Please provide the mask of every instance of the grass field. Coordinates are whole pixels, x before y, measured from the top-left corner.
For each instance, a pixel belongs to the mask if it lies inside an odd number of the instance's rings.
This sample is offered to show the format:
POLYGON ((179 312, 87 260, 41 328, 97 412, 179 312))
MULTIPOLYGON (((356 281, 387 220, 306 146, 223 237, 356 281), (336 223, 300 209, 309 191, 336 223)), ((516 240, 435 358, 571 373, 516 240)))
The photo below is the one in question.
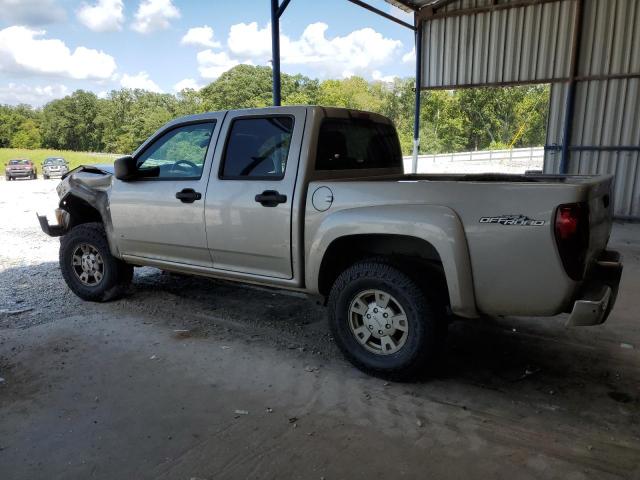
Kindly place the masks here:
POLYGON ((20 158, 29 159, 35 162, 38 168, 38 173, 41 174, 41 164, 44 159, 48 157, 62 157, 66 159, 71 169, 83 164, 110 164, 121 155, 115 154, 107 154, 88 152, 80 152, 59 150, 41 149, 30 150, 26 149, 0 148, 0 166, 3 170, 6 163, 11 159, 15 159, 20 158))

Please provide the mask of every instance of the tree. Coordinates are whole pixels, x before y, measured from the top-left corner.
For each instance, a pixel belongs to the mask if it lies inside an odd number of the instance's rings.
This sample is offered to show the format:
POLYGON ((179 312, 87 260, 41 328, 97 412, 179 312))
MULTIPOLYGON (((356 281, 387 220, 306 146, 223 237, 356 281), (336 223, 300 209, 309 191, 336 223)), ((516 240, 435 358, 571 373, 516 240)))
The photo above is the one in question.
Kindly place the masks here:
POLYGON ((17 132, 12 136, 10 146, 14 148, 22 148, 33 149, 41 147, 41 138, 38 125, 34 119, 26 119, 20 126, 17 132))

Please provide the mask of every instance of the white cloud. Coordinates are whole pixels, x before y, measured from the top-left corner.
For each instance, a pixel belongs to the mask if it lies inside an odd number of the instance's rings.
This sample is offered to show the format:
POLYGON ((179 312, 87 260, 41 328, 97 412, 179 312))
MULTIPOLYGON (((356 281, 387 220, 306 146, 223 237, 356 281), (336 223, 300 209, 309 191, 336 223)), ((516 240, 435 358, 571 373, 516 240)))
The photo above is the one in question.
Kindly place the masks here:
POLYGON ((114 31, 121 30, 124 19, 124 6, 122 0, 99 0, 93 5, 83 3, 77 13, 78 20, 88 28, 93 31, 100 32, 114 31))
POLYGON ((190 78, 186 78, 176 83, 173 87, 174 91, 180 92, 185 89, 199 90, 204 86, 197 83, 194 79, 190 78))
MULTIPOLYGON (((365 28, 354 31, 346 35, 327 38, 328 24, 317 22, 307 26, 300 37, 294 41, 285 35, 281 35, 281 60, 283 64, 294 65, 306 65, 314 68, 321 77, 361 75, 371 79, 374 70, 392 61, 396 52, 403 46, 400 41, 388 38, 371 28, 365 28)), ((228 42, 229 49, 234 56, 243 59, 250 59, 259 63, 263 63, 271 59, 270 24, 261 29, 255 21, 248 24, 242 23, 234 25, 230 28, 228 42)))
POLYGON ((229 57, 229 55, 225 52, 214 53, 211 49, 200 51, 197 55, 198 67, 201 77, 208 79, 216 79, 223 73, 233 67, 242 63, 249 64, 254 64, 249 60, 240 61, 229 57))
POLYGON ((163 93, 163 90, 151 79, 149 77, 148 72, 142 71, 135 75, 124 74, 120 81, 121 86, 125 88, 134 89, 141 89, 157 93, 163 93))
MULTIPOLYGON (((251 58, 259 62, 262 62, 271 58, 271 40, 270 23, 261 30, 256 22, 233 24, 230 28, 227 44, 231 53, 239 57, 247 58, 251 58)), ((287 36, 281 35, 281 47, 284 40, 288 41, 287 36)))
POLYGON ((181 38, 181 44, 186 45, 193 45, 214 48, 220 48, 221 46, 220 42, 214 40, 214 32, 212 28, 206 25, 203 26, 190 28, 186 34, 181 38))
POLYGON ((63 41, 56 39, 39 38, 47 33, 43 30, 35 30, 21 26, 12 26, 0 31, 0 70, 17 73, 29 73, 39 75, 50 75, 67 77, 77 79, 108 79, 116 72, 116 63, 113 57, 101 51, 87 48, 82 46, 78 47, 72 52, 63 41))
POLYGON ((64 21, 66 17, 65 11, 57 4, 56 0, 0 0, 0 17, 10 24, 28 25, 32 26, 50 24, 64 21))
POLYGON ((135 15, 135 19, 132 25, 132 29, 140 33, 146 34, 158 30, 167 29, 170 25, 170 20, 180 18, 180 11, 172 2, 172 0, 142 0, 139 5, 135 15))
POLYGON ((22 103, 28 104, 34 106, 39 106, 54 99, 63 97, 69 93, 68 87, 61 85, 31 86, 22 84, 9 83, 8 86, 0 86, 0 104, 7 104, 16 105, 22 103))
POLYGON ((415 45, 409 52, 405 53, 402 57, 402 62, 411 64, 415 63, 416 58, 416 54, 415 45))

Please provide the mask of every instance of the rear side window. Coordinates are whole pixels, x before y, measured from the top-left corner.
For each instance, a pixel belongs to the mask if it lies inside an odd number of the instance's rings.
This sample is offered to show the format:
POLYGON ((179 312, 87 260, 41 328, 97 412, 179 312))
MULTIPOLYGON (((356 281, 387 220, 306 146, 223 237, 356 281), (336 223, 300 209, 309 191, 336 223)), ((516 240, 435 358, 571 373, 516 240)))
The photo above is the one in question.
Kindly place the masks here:
POLYGON ((337 170, 387 168, 402 168, 403 163, 401 151, 395 128, 391 125, 377 122, 367 119, 347 119, 327 118, 322 121, 319 135, 316 162, 316 170, 337 170))
POLYGON ((229 133, 223 160, 221 179, 282 179, 286 169, 286 165, 293 129, 293 118, 288 116, 270 116, 259 118, 241 118, 233 121, 229 133))

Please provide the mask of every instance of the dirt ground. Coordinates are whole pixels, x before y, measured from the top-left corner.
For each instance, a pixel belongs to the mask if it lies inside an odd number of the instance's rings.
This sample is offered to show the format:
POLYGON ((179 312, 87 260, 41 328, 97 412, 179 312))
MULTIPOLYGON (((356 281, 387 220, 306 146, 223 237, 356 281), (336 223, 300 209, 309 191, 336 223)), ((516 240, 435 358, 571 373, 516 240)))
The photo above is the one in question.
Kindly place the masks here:
POLYGON ((329 336, 323 307, 302 296, 205 279, 174 276, 150 268, 138 269, 128 298, 108 304, 83 303, 67 290, 57 266, 58 241, 40 233, 34 212, 55 209, 55 181, 0 182, 0 479, 326 479, 430 478, 579 479, 640 478, 640 321, 637 308, 640 289, 640 225, 616 224, 611 245, 624 253, 625 268, 619 300, 607 324, 588 328, 564 328, 565 317, 542 319, 493 319, 452 323, 444 362, 436 377, 422 383, 390 383, 361 374, 343 360, 329 336))

